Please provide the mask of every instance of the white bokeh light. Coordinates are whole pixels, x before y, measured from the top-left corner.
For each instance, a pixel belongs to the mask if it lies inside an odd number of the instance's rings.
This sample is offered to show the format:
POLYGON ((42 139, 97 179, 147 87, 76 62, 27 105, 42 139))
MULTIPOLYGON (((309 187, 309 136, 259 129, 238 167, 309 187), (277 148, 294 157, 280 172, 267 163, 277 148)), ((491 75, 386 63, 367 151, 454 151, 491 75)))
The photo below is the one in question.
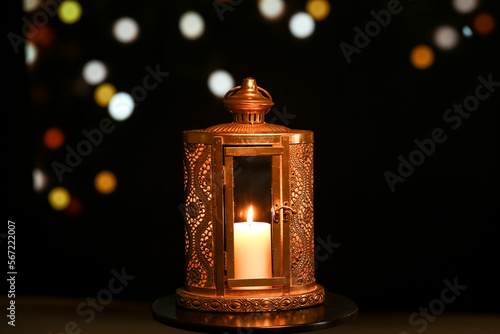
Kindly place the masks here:
POLYGON ((309 37, 314 31, 315 27, 315 23, 313 18, 308 14, 304 12, 300 12, 293 15, 290 20, 289 24, 289 28, 293 36, 301 39, 309 37))
POLYGON ((444 50, 449 50, 454 48, 458 44, 459 38, 459 34, 456 29, 450 26, 441 26, 435 30, 434 35, 434 42, 436 46, 444 50))
POLYGON ((259 0, 258 4, 258 8, 262 16, 263 16, 267 19, 272 20, 279 18, 283 13, 285 8, 284 2, 281 0, 259 0))
POLYGON ((104 63, 98 60, 92 60, 85 64, 83 68, 82 74, 85 82, 91 85, 96 85, 102 83, 106 79, 107 75, 107 69, 104 63))
POLYGON ((40 0, 23 0, 23 10, 26 12, 31 12, 38 8, 40 4, 40 0))
POLYGON ((457 12, 464 14, 469 13, 476 9, 478 5, 478 0, 453 0, 453 6, 457 12))
POLYGON ((133 19, 129 17, 123 17, 115 22, 112 29, 113 34, 116 39, 120 42, 124 43, 128 43, 132 42, 138 38, 139 32, 139 26, 137 22, 133 19))
POLYGON ((470 37, 473 35, 473 32, 471 28, 467 25, 465 25, 462 29, 462 33, 464 36, 469 38, 470 37))
POLYGON ((209 75, 208 80, 208 87, 212 94, 218 97, 223 97, 235 85, 233 77, 227 71, 221 70, 216 70, 209 75))
POLYGON ((180 16, 179 22, 179 28, 183 36, 188 39, 193 40, 198 38, 204 33, 205 27, 205 23, 202 16, 198 13, 194 11, 189 11, 180 16))
POLYGON ((27 40, 25 47, 25 61, 27 65, 33 65, 36 60, 38 55, 38 51, 36 47, 32 42, 28 41, 27 40))
POLYGON ((130 117, 133 112, 135 105, 134 101, 130 94, 123 92, 117 92, 111 99, 108 106, 108 111, 110 115, 113 119, 118 121, 122 121, 130 117))
POLYGON ((33 187, 36 192, 40 192, 40 191, 44 190, 47 185, 47 179, 46 175, 40 170, 41 169, 35 168, 32 173, 33 183, 33 187))

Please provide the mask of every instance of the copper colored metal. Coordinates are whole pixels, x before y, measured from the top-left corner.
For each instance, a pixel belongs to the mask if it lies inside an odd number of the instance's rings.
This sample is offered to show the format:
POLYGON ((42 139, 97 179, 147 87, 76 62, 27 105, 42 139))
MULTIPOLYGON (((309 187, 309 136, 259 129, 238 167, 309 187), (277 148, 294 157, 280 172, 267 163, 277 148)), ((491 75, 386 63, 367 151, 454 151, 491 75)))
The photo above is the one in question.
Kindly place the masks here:
POLYGON ((234 123, 253 124, 264 123, 264 116, 274 105, 271 95, 267 91, 262 88, 257 86, 255 79, 249 77, 244 79, 241 85, 233 88, 226 93, 224 97, 224 107, 233 114, 234 123), (264 92, 268 97, 263 96, 259 91, 264 92))
POLYGON ((233 334, 250 333, 260 334, 264 333, 282 334, 310 332, 325 329, 343 324, 357 317, 357 305, 351 299, 332 293, 326 293, 324 304, 319 306, 282 312, 274 312, 242 314, 227 312, 208 312, 187 310, 175 307, 173 296, 166 296, 159 299, 152 306, 153 313, 156 320, 166 325, 184 330, 218 334, 223 333, 233 334))
POLYGON ((185 238, 186 273, 184 286, 176 291, 176 305, 189 309, 222 312, 244 312, 289 310, 307 307, 323 303, 325 296, 323 287, 315 282, 314 269, 313 155, 313 131, 293 130, 280 125, 265 123, 264 116, 274 104, 269 93, 257 85, 253 78, 245 78, 241 85, 228 91, 224 99, 225 108, 233 114, 233 122, 210 127, 204 130, 184 131, 184 182, 186 213, 185 238), (235 177, 234 162, 238 157, 263 157, 270 158, 271 190, 271 202, 268 207, 273 213, 271 228, 272 278, 235 278, 234 267, 234 244, 235 202, 234 181, 235 177))

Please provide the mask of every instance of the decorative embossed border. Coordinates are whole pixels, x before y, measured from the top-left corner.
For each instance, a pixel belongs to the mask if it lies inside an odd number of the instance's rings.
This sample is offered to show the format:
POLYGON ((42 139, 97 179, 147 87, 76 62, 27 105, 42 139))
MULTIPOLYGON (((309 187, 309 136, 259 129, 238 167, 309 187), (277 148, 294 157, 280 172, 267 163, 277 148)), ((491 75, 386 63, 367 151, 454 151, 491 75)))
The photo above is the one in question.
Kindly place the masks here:
POLYGON ((313 306, 323 303, 325 299, 325 292, 322 286, 317 284, 315 290, 306 293, 292 294, 282 296, 264 297, 221 296, 201 296, 186 292, 183 288, 179 288, 176 292, 176 304, 181 307, 192 310, 215 312, 265 312, 291 310, 313 306))

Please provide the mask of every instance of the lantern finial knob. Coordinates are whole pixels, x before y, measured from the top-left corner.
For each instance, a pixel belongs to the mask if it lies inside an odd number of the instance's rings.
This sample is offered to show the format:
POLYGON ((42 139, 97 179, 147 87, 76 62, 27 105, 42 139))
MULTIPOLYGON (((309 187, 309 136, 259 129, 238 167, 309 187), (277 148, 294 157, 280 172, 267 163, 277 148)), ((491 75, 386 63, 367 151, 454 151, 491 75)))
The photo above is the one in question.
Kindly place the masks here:
POLYGON ((233 114, 233 121, 237 123, 248 123, 252 124, 257 123, 264 123, 264 115, 271 109, 274 104, 271 96, 267 91, 262 88, 257 86, 256 80, 250 77, 243 79, 241 86, 235 87, 228 91, 224 97, 224 107, 233 114), (268 97, 264 96, 261 92, 265 93, 268 97))

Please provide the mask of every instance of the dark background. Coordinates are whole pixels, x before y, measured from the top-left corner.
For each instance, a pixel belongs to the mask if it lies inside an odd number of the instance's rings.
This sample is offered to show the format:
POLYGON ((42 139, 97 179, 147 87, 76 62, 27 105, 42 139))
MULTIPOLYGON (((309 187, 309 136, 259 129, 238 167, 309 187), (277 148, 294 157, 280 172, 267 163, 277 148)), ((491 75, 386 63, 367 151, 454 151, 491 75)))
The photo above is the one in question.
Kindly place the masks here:
MULTIPOLYGON (((112 270, 124 268, 136 278, 115 298, 149 301, 170 293, 183 284, 183 219, 178 206, 183 201, 182 130, 203 128, 231 120, 220 99, 210 93, 206 84, 208 75, 218 67, 231 72, 237 84, 248 75, 272 94, 277 110, 295 115, 286 126, 315 131, 315 236, 341 245, 324 261, 319 261, 315 279, 329 291, 347 295, 358 303, 361 311, 417 310, 440 296, 446 278, 468 287, 446 310, 485 312, 498 312, 499 220, 499 136, 498 91, 491 95, 455 132, 442 119, 444 111, 474 93, 480 75, 500 81, 498 43, 498 28, 487 36, 461 37, 458 47, 448 52, 434 47, 431 34, 440 24, 450 24, 459 30, 481 11, 491 12, 498 21, 498 3, 484 0, 475 12, 465 15, 454 12, 450 1, 402 1, 403 9, 348 65, 338 45, 342 40, 352 45, 355 25, 361 28, 372 19, 369 11, 385 9, 388 1, 334 1, 328 18, 317 23, 315 33, 305 41, 294 38, 288 30, 288 18, 296 11, 304 9, 305 1, 289 1, 283 18, 275 22, 264 21, 253 1, 243 1, 220 20, 210 1, 85 1, 83 17, 75 25, 64 25, 55 16, 49 23, 58 36, 52 45, 41 53, 35 68, 26 72, 23 52, 15 54, 3 34, 4 99, 2 103, 4 147, 4 223, 8 219, 16 222, 17 290, 20 295, 42 295, 75 297, 84 300, 107 286, 112 270), (66 143, 74 147, 82 138, 81 130, 95 128, 108 111, 93 102, 93 87, 81 83, 81 68, 89 59, 100 59, 109 65, 108 81, 126 93, 143 81, 146 66, 158 66, 171 74, 138 105, 129 120, 114 123, 117 128, 60 184, 50 167, 51 161, 64 159, 65 149, 54 152, 44 149, 41 136, 49 126, 59 126, 66 132, 66 143), (398 183, 392 193, 383 175, 387 170, 397 174, 398 156, 408 157, 416 147, 413 140, 429 138, 432 129, 442 127, 449 138, 403 183, 398 183), (47 202, 47 191, 61 184, 84 203, 84 212, 78 218, 53 210, 47 202), (187 10, 196 10, 205 18, 206 33, 195 42, 184 39, 178 29, 178 17, 187 10), (113 22, 124 15, 136 18, 141 28, 139 40, 129 45, 116 42, 109 31, 113 22), (429 44, 437 56, 431 68, 417 71, 409 62, 410 50, 418 44, 429 44), (119 180, 117 190, 109 195, 99 194, 92 185, 95 174, 104 168, 113 171, 119 180), (39 194, 33 191, 32 172, 35 167, 43 169, 50 177, 48 188, 39 194), (32 102, 33 88, 42 84, 49 88, 45 103, 32 102)), ((20 4, 7 12, 7 30, 20 34, 23 14, 20 4)))

